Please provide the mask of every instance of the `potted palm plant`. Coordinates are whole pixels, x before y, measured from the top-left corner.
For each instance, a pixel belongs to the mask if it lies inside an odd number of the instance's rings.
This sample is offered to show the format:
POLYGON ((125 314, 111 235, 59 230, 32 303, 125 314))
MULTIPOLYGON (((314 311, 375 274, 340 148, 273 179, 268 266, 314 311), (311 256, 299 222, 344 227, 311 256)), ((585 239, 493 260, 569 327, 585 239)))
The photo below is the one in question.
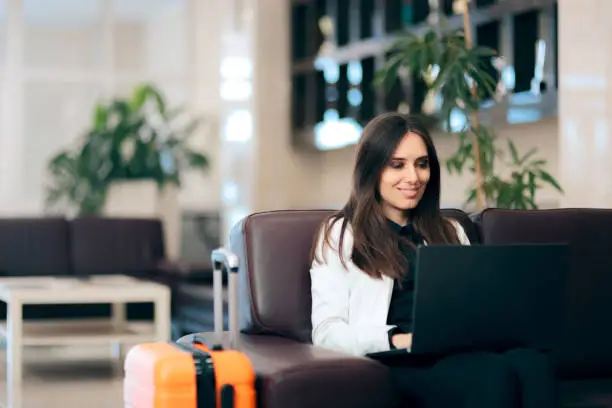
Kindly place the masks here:
MULTIPOLYGON (((169 109, 162 93, 154 85, 144 84, 136 87, 129 98, 98 103, 94 110, 91 127, 75 146, 58 152, 49 162, 50 183, 47 190, 46 204, 49 209, 66 209, 78 215, 141 216, 160 216, 164 219, 166 230, 179 228, 178 190, 183 172, 190 169, 205 170, 210 166, 207 156, 189 146, 190 138, 201 123, 201 118, 187 119, 182 109, 169 109)), ((169 243, 170 248, 177 245, 169 243)))
POLYGON ((520 155, 511 139, 506 151, 499 149, 494 129, 481 121, 481 100, 495 101, 496 97, 497 82, 487 70, 486 63, 496 56, 496 52, 490 48, 472 45, 469 15, 469 0, 455 0, 454 12, 463 14, 463 29, 455 30, 445 29, 443 15, 434 9, 427 28, 419 35, 403 31, 389 49, 390 56, 383 67, 377 74, 375 85, 382 86, 393 83, 405 70, 416 73, 422 78, 427 86, 430 101, 435 96, 440 102, 436 117, 443 130, 458 136, 458 150, 446 160, 447 171, 461 174, 467 169, 473 178, 473 184, 467 193, 466 205, 475 202, 478 210, 491 206, 506 208, 537 208, 535 196, 538 189, 547 184, 562 192, 561 185, 545 170, 546 160, 534 157, 538 150, 534 149, 520 155), (496 172, 496 162, 505 158, 505 153, 511 156, 509 176, 502 176, 496 172), (451 127, 452 116, 464 118, 462 126, 458 129, 451 127))

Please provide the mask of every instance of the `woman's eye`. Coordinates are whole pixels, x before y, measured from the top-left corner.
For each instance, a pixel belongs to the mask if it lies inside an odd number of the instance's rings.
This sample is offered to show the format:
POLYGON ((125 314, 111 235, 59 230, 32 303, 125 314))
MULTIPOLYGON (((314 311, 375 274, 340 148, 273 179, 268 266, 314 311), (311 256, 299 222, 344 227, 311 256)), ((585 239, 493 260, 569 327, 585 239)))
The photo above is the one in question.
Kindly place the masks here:
POLYGON ((403 163, 401 162, 392 162, 391 165, 392 168, 397 169, 401 169, 403 167, 403 163))
POLYGON ((425 169, 429 167, 429 162, 426 160, 422 160, 417 163, 417 166, 420 168, 425 169))

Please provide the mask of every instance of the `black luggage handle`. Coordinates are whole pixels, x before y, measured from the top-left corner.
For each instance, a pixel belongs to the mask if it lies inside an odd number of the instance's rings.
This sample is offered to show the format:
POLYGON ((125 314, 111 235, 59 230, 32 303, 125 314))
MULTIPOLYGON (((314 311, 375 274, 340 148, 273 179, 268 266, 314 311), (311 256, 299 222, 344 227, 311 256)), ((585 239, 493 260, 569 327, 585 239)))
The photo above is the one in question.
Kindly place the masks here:
POLYGON ((206 337, 205 337, 200 333, 195 333, 190 336, 190 338, 191 344, 196 345, 194 344, 199 344, 208 347, 213 351, 218 351, 223 350, 223 345, 219 343, 214 343, 210 346, 209 343, 206 337))

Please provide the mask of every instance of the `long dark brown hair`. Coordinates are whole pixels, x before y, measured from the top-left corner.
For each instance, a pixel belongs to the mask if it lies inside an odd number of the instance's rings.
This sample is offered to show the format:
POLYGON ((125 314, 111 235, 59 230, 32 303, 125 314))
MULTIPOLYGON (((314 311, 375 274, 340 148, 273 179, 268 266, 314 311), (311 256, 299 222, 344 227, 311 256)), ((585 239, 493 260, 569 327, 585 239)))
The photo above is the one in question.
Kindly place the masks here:
MULTIPOLYGON (((399 249, 397 236, 393 234, 390 225, 383 212, 379 186, 381 174, 389 164, 398 145, 405 135, 412 133, 419 135, 425 143, 429 157, 430 177, 423 196, 416 207, 409 212, 409 217, 416 231, 430 244, 458 244, 459 240, 452 224, 441 216, 440 207, 440 163, 430 134, 420 121, 414 117, 397 113, 386 113, 376 117, 368 123, 364 130, 357 148, 353 174, 353 186, 347 203, 341 210, 333 214, 322 224, 323 238, 323 245, 330 245, 330 235, 333 225, 341 220, 342 223, 340 237, 337 247, 342 264, 346 267, 346 260, 342 251, 346 227, 351 226, 353 237, 353 245, 351 259, 354 264, 370 276, 379 278, 383 275, 399 279, 407 273, 406 260, 399 249)), ((311 258, 319 262, 325 262, 315 247, 321 243, 316 237, 311 258)))

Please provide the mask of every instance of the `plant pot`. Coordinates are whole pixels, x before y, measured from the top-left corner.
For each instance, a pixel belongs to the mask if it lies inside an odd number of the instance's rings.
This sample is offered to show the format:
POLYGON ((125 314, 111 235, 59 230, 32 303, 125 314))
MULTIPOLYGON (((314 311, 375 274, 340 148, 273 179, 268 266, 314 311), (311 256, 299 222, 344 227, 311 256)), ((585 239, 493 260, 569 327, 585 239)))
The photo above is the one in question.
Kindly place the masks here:
POLYGON ((127 181, 115 182, 110 185, 102 214, 107 217, 142 218, 156 218, 161 220, 163 225, 165 249, 167 258, 173 260, 178 259, 180 254, 181 216, 178 197, 178 187, 169 184, 160 190, 155 182, 150 180, 138 180, 136 181, 127 181))

